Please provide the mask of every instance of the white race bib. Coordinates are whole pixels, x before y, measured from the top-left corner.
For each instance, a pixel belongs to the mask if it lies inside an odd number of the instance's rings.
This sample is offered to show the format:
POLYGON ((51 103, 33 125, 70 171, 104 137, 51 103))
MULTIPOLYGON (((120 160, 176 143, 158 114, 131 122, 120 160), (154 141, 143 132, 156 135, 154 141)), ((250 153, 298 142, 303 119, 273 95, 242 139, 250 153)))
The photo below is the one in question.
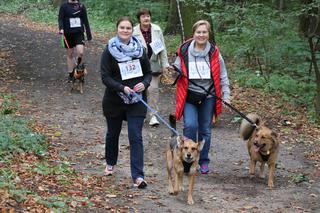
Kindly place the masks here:
POLYGON ((189 79, 210 79, 210 68, 206 62, 205 61, 201 61, 199 62, 189 62, 189 79))
POLYGON ((79 17, 77 18, 72 18, 68 19, 70 20, 70 28, 82 27, 81 26, 81 21, 79 17))
POLYGON ((157 41, 152 41, 150 44, 151 47, 155 55, 156 55, 162 51, 164 50, 164 46, 162 42, 160 41, 162 40, 155 40, 157 41))
POLYGON ((134 78, 143 76, 143 74, 139 59, 134 60, 125 62, 119 63, 118 64, 119 67, 122 80, 125 80, 134 78))

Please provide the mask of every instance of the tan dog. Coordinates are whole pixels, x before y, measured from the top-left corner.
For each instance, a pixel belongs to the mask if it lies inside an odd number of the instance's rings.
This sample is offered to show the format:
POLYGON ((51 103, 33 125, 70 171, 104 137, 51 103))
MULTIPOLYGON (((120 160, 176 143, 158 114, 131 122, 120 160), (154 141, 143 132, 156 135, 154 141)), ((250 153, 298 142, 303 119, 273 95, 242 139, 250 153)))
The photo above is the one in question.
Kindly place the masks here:
POLYGON ((81 59, 79 56, 77 63, 72 72, 73 78, 72 82, 72 86, 71 91, 75 89, 79 90, 81 94, 83 94, 83 90, 84 80, 85 75, 87 75, 87 70, 84 63, 82 63, 81 59), (78 87, 76 87, 77 83, 78 81, 78 87))
POLYGON ((262 122, 260 117, 255 114, 248 114, 247 117, 255 123, 257 124, 257 128, 253 127, 249 122, 243 119, 240 126, 240 135, 244 140, 248 140, 247 142, 247 146, 250 157, 250 163, 249 174, 254 176, 257 160, 261 163, 259 175, 262 179, 264 177, 263 172, 264 174, 264 167, 267 162, 269 169, 268 185, 270 189, 275 186, 273 182, 276 164, 277 157, 279 150, 279 143, 277 138, 277 134, 265 126, 264 122, 262 122))
POLYGON ((192 196, 195 179, 196 173, 197 175, 198 164, 200 156, 200 152, 202 149, 204 144, 204 140, 197 143, 190 139, 180 136, 179 136, 169 144, 167 148, 166 155, 167 162, 168 182, 168 190, 170 194, 177 195, 179 191, 183 191, 183 176, 186 172, 189 176, 189 183, 188 196, 187 200, 190 205, 195 204, 192 196), (172 172, 174 177, 174 186, 172 180, 172 172))

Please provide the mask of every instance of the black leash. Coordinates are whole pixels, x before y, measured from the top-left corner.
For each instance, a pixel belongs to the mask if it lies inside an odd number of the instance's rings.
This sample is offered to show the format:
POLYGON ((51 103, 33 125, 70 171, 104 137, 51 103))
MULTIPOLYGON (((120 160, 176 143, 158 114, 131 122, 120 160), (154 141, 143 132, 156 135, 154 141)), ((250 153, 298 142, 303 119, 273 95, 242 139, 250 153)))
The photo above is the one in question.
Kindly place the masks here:
POLYGON ((188 79, 188 77, 181 72, 174 64, 173 66, 174 70, 179 73, 179 75, 176 79, 172 85, 175 85, 177 81, 180 76, 187 78, 190 83, 191 83, 196 86, 200 88, 208 94, 212 95, 213 96, 217 99, 221 101, 222 101, 222 103, 230 108, 237 113, 243 118, 249 122, 253 127, 257 128, 257 124, 255 123, 251 120, 244 114, 241 112, 236 108, 232 105, 226 102, 221 98, 216 95, 212 92, 208 91, 207 89, 200 85, 196 83, 191 79, 188 79))

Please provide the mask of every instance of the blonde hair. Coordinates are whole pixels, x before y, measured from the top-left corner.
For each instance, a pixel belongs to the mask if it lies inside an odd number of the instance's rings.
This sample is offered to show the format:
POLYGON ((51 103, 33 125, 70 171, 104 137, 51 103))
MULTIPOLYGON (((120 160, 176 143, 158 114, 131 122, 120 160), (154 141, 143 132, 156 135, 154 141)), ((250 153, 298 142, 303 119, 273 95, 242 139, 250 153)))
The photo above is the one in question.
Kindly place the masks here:
POLYGON ((210 23, 206 20, 200 20, 196 22, 192 27, 192 34, 194 34, 194 33, 199 26, 204 25, 205 25, 209 33, 211 33, 211 27, 210 23))

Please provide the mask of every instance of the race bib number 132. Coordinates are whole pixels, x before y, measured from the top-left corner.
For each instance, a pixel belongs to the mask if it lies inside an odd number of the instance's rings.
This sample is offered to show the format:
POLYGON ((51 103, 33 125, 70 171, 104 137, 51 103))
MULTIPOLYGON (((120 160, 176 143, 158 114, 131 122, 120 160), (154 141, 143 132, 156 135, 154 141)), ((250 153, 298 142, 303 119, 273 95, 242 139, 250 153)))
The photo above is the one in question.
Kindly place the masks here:
POLYGON ((125 80, 134 78, 143 76, 143 74, 139 59, 134 60, 120 63, 118 63, 122 80, 125 80))

